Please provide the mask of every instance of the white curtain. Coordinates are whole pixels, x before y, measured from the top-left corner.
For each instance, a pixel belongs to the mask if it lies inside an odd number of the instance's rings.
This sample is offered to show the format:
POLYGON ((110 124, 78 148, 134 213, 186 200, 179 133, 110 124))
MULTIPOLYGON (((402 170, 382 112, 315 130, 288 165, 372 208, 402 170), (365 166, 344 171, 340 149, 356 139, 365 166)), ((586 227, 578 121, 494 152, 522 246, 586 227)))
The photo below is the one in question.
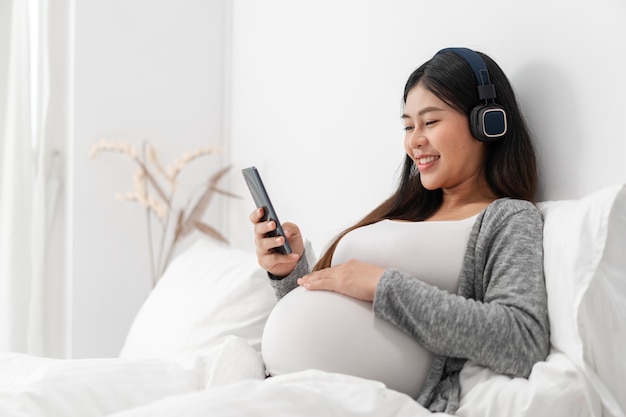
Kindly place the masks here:
POLYGON ((68 288, 67 271, 59 257, 63 258, 63 250, 66 246, 64 230, 64 217, 58 209, 62 208, 63 156, 67 147, 67 136, 69 121, 68 103, 69 33, 70 2, 54 2, 56 9, 49 7, 48 0, 13 0, 11 4, 10 30, 8 36, 7 79, 0 82, 6 82, 4 129, 1 143, 0 188, 0 350, 47 356, 66 356, 69 324, 67 318, 68 288), (54 103, 54 112, 49 111, 54 103), (56 75, 54 83, 49 82, 56 75))

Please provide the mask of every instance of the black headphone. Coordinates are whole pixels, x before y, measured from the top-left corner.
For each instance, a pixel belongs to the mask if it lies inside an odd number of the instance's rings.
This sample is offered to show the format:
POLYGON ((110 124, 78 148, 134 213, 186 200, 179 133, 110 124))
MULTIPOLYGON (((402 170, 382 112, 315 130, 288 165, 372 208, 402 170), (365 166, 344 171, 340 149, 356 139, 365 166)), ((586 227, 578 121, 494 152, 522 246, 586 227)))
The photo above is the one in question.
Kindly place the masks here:
POLYGON ((480 55, 476 52, 467 48, 446 48, 439 51, 436 55, 445 52, 453 52, 465 60, 471 67, 477 80, 479 99, 484 102, 472 109, 470 116, 470 127, 473 136, 480 141, 489 142, 497 140, 503 137, 507 131, 507 124, 506 113, 503 107, 495 103, 496 94, 495 87, 491 82, 486 64, 480 55))

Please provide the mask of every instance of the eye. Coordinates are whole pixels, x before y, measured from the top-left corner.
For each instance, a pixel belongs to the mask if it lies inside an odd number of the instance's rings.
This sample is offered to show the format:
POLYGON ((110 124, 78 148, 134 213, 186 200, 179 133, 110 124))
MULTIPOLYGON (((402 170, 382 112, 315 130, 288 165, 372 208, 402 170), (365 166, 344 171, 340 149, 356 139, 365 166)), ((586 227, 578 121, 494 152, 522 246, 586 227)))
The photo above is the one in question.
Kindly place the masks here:
POLYGON ((405 132, 408 132, 414 129, 414 126, 406 126, 403 128, 405 132))
POLYGON ((423 124, 426 126, 431 126, 438 122, 438 120, 428 120, 423 124))

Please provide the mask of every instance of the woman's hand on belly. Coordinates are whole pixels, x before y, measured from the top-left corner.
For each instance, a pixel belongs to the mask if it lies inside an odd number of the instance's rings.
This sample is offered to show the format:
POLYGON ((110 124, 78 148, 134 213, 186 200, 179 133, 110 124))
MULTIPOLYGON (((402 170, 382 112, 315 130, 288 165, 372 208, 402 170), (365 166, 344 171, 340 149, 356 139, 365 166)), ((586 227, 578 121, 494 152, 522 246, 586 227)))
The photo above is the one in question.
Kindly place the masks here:
POLYGON ((328 290, 343 294, 360 300, 369 301, 373 301, 375 292, 379 281, 385 269, 377 266, 356 260, 350 260, 345 263, 308 274, 298 280, 298 284, 309 290, 328 290))

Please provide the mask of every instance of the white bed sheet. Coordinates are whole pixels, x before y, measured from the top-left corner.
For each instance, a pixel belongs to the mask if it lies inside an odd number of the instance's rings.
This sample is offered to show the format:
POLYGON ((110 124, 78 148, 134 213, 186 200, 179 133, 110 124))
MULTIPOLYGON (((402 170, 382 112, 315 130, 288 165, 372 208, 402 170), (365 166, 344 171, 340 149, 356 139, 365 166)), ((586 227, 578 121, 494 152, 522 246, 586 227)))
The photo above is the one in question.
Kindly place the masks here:
POLYGON ((0 417, 81 417, 104 416, 123 410, 151 403, 164 397, 196 391, 203 388, 203 363, 199 360, 194 367, 186 367, 173 361, 153 359, 123 359, 119 358, 105 359, 59 360, 41 358, 19 354, 5 353, 0 356, 0 417))
MULTIPOLYGON (((416 417, 433 415, 407 395, 387 388, 380 382, 345 375, 312 370, 266 379, 260 354, 243 339, 232 335, 205 356, 183 363, 172 360, 115 358, 109 359, 65 360, 46 359, 17 354, 0 355, 0 415, 8 417, 152 417, 180 415, 185 417, 216 416, 339 416, 416 417)), ((553 417, 592 416, 591 409, 584 387, 584 380, 571 361, 563 354, 553 353, 548 359, 535 367, 529 379, 510 378, 495 374, 485 368, 469 364, 462 373, 462 400, 457 415, 468 417, 525 417, 548 416, 553 417)))

